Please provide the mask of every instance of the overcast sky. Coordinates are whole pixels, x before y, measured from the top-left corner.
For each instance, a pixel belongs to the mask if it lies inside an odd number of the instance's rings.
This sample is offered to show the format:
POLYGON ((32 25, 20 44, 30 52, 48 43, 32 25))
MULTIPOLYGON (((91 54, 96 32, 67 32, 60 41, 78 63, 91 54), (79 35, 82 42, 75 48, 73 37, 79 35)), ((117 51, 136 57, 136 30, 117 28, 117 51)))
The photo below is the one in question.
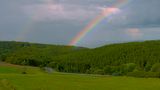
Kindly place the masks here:
MULTIPOLYGON (((98 15, 102 12, 103 8, 110 8, 110 6, 118 0, 0 0, 0 40, 4 41, 5 40, 23 41, 32 42, 42 43, 59 44, 67 45, 77 34, 79 32, 92 20, 98 15)), ((109 17, 107 17, 103 20, 90 32, 77 43, 77 46, 92 47, 98 47, 106 44, 113 43, 130 41, 149 40, 153 40, 160 39, 160 0, 129 0, 123 7, 119 7, 120 12, 109 17)))

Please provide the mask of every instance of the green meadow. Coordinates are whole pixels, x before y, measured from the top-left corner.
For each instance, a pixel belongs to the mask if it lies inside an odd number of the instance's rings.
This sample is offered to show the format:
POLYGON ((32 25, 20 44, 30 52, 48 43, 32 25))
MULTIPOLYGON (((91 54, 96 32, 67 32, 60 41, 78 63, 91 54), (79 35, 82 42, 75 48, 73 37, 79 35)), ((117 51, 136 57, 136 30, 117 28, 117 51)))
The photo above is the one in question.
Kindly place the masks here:
POLYGON ((15 65, 9 64, 0 64, 0 90, 159 90, 160 88, 160 79, 156 78, 141 78, 123 77, 119 77, 107 76, 97 75, 81 74, 61 73, 58 72, 48 73, 36 67, 22 66, 15 65), (26 74, 22 74, 22 73, 25 69, 26 74))

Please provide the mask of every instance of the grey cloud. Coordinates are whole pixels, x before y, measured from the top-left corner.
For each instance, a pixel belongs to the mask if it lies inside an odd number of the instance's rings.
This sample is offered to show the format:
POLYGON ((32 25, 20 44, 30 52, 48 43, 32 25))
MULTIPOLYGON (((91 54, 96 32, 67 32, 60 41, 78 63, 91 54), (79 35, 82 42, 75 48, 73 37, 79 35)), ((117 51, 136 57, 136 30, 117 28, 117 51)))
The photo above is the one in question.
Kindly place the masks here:
MULTIPOLYGON (((14 40, 23 32, 25 27, 29 27, 30 31, 29 33, 24 35, 25 38, 21 41, 28 41, 45 43, 62 44, 68 44, 71 39, 75 37, 77 33, 83 29, 89 22, 97 16, 100 12, 99 7, 108 7, 112 5, 116 0, 48 0, 49 2, 52 1, 54 2, 54 5, 62 5, 64 9, 63 12, 65 16, 57 16, 62 14, 55 11, 57 15, 51 11, 47 12, 46 13, 47 7, 42 12, 40 6, 37 7, 36 5, 45 5, 47 0, 1 0, 0 3, 0 40, 14 40), (32 21, 32 16, 38 9, 43 14, 37 13, 43 16, 38 18, 43 20, 32 21), (29 25, 30 22, 33 25, 29 25)), ((121 42, 126 41, 141 40, 160 39, 160 11, 159 13, 160 5, 160 0, 129 0, 129 3, 120 8, 121 12, 113 16, 107 17, 103 20, 89 33, 76 45, 80 46, 95 47, 110 43, 121 42), (141 38, 134 39, 125 33, 126 29, 130 28, 138 28, 143 35, 141 38)))
POLYGON ((122 13, 119 14, 114 17, 116 18, 113 18, 113 20, 111 24, 111 26, 124 27, 133 27, 131 28, 136 27, 159 27, 160 25, 160 14, 159 10, 160 8, 159 4, 160 6, 160 1, 158 0, 134 0, 129 3, 131 4, 129 4, 124 8, 122 8, 122 13))

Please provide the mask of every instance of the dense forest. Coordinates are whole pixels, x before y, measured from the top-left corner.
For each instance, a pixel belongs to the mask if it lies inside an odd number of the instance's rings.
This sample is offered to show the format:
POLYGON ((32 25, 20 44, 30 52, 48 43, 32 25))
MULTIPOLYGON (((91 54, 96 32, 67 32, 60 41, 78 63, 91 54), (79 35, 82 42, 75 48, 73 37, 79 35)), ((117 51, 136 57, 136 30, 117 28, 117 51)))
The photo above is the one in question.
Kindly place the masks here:
POLYGON ((41 65, 45 64, 44 66, 51 61, 52 61, 53 56, 54 57, 58 57, 57 56, 66 54, 76 52, 78 51, 87 49, 88 48, 76 47, 67 46, 57 45, 40 44, 35 43, 21 42, 16 42, 12 41, 8 42, 6 41, 1 41, 0 44, 0 61, 4 61, 15 64, 19 64, 35 66, 43 66, 41 65))
POLYGON ((98 74, 107 75, 111 75, 116 76, 123 75, 139 77, 160 77, 160 41, 155 41, 133 42, 126 43, 116 44, 107 45, 102 47, 91 49, 79 47, 67 46, 56 45, 38 44, 23 42, 0 42, 0 61, 4 61, 10 63, 24 65, 38 66, 42 68, 45 67, 50 67, 57 71, 63 72, 76 73, 98 74))

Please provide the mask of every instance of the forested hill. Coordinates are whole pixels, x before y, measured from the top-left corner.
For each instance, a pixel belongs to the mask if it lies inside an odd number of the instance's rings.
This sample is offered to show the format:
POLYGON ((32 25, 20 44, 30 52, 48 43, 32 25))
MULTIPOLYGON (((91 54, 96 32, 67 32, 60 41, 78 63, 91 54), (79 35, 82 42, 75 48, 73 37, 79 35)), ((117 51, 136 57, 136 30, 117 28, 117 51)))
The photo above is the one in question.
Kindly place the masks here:
POLYGON ((56 70, 62 72, 83 73, 103 74, 116 75, 127 75, 145 77, 160 77, 160 41, 147 41, 143 42, 135 42, 116 44, 108 45, 101 47, 93 49, 81 48, 76 47, 52 45, 36 44, 27 43, 15 42, 0 42, 0 56, 1 56, 0 60, 15 64, 30 65, 35 66, 46 67, 51 67, 56 70))
POLYGON ((86 51, 79 52, 71 54, 65 55, 59 57, 55 57, 53 62, 51 64, 53 68, 55 68, 60 71, 66 72, 89 73, 101 74, 120 75, 130 75, 144 77, 159 77, 160 75, 160 74, 156 72, 160 72, 160 41, 147 41, 143 42, 132 42, 128 43, 114 44, 101 47, 86 51))
POLYGON ((53 57, 66 54, 69 53, 77 52, 81 50, 87 50, 87 48, 77 47, 69 46, 57 45, 41 44, 33 43, 23 42, 7 41, 0 41, 0 61, 5 61, 16 64, 25 64, 34 66, 38 66, 44 63, 45 62, 49 62, 51 59, 53 57), (27 62, 24 62, 25 61, 27 62))

